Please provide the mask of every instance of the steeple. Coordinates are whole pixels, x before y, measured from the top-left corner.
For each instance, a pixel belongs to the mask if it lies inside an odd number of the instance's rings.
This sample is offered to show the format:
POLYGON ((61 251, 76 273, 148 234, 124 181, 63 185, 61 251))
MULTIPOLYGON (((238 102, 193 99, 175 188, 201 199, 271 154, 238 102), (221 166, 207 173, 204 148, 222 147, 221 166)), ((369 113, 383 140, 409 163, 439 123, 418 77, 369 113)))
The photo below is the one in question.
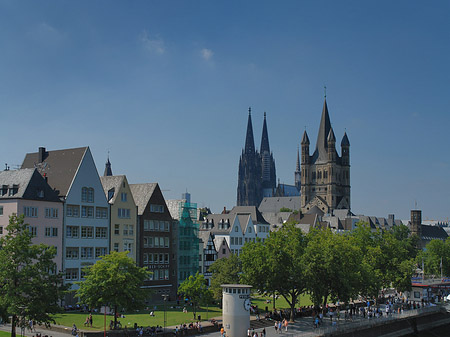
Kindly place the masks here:
POLYGON ((247 132, 246 136, 245 149, 244 153, 255 153, 255 149, 253 133, 251 115, 251 107, 249 107, 248 112, 249 112, 248 119, 247 132))
POLYGON ((341 147, 347 146, 349 147, 350 145, 348 137, 346 133, 347 132, 345 132, 341 142, 341 147))
POLYGON ((328 111, 326 99, 325 98, 323 107, 321 120, 320 124, 319 129, 314 156, 318 158, 318 160, 323 162, 327 161, 327 149, 328 147, 327 140, 331 127, 331 125, 328 111))
POLYGON ((297 149, 297 155, 296 168, 296 172, 300 172, 300 159, 299 150, 299 146, 297 149))
POLYGON ((104 176, 110 176, 114 175, 112 173, 111 164, 109 159, 109 155, 108 153, 107 163, 106 161, 105 167, 104 176))
POLYGON ((303 135, 302 137, 301 144, 304 145, 310 145, 310 143, 306 130, 305 130, 303 135))
POLYGON ((268 135, 266 119, 266 112, 264 112, 264 117, 262 135, 261 142, 260 153, 262 154, 266 151, 270 154, 269 140, 268 135))

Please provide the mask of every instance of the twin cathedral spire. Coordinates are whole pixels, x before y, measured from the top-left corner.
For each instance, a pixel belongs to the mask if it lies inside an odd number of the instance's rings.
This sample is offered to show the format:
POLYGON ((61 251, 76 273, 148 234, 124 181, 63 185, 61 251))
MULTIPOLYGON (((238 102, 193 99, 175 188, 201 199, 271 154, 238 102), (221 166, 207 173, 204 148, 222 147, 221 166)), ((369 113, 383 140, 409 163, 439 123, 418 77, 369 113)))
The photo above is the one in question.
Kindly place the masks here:
POLYGON ((275 162, 270 149, 266 118, 266 113, 264 113, 263 129, 262 133, 260 151, 258 152, 255 148, 251 115, 251 107, 249 111, 245 146, 241 155, 239 163, 237 201, 237 206, 258 206, 265 195, 269 194, 271 195, 276 186, 276 181, 275 162))
POLYGON ((309 152, 310 141, 305 129, 301 141, 301 156, 298 148, 295 174, 295 185, 282 185, 276 186, 276 171, 273 156, 270 150, 265 112, 264 117, 260 151, 255 149, 251 116, 251 111, 249 107, 246 142, 240 158, 239 165, 237 196, 237 206, 258 206, 264 197, 279 196, 288 196, 301 195, 301 211, 306 213, 313 210, 323 213, 330 213, 335 209, 350 209, 350 160, 349 153, 350 143, 345 132, 341 142, 341 157, 336 150, 336 138, 330 121, 326 99, 325 97, 315 150, 311 156, 309 152))

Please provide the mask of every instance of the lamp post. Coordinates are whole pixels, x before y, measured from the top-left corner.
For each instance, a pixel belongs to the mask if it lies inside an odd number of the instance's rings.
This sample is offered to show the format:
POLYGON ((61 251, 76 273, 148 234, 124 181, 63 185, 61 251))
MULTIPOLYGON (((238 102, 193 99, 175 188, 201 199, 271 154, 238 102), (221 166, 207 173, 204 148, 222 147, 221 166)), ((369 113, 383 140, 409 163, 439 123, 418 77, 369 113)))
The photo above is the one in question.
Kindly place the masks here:
POLYGON ((167 321, 166 314, 166 305, 167 299, 169 295, 167 294, 163 294, 162 296, 164 299, 164 330, 163 330, 165 334, 166 326, 166 319, 167 321))

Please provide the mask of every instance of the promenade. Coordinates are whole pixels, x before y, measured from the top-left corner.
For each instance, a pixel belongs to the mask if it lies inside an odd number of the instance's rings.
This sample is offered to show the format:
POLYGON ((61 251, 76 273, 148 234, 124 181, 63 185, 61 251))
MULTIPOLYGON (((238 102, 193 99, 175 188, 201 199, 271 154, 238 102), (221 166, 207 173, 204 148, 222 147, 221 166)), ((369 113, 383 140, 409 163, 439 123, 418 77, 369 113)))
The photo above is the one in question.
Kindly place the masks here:
MULTIPOLYGON (((259 325, 260 327, 254 330, 260 337, 263 329, 262 325, 266 323, 265 331, 267 337, 304 337, 321 336, 333 332, 338 332, 353 331, 366 328, 373 326, 378 325, 382 322, 386 322, 415 316, 426 313, 439 312, 442 308, 438 306, 431 306, 419 309, 409 310, 402 313, 394 313, 390 315, 376 318, 370 318, 358 315, 354 316, 352 320, 348 319, 335 319, 331 320, 328 316, 323 318, 323 323, 317 328, 314 327, 314 321, 312 317, 304 317, 296 318, 296 322, 288 325, 287 332, 284 327, 281 332, 275 330, 273 321, 267 321, 263 320, 257 323, 254 316, 251 317, 252 325, 259 325)), ((66 337, 70 336, 71 329, 67 328, 65 333, 60 331, 50 330, 38 326, 35 331, 32 332, 27 329, 24 333, 24 336, 32 337, 39 333, 43 336, 56 337, 66 337)), ((220 331, 206 333, 199 333, 194 335, 206 337, 221 337, 220 331)), ((9 332, 11 328, 10 324, 0 325, 0 330, 9 332)), ((169 327, 165 330, 169 332, 175 331, 175 326, 169 327)), ((21 329, 16 329, 17 336, 21 336, 21 329)), ((220 317, 218 321, 220 324, 220 317)))

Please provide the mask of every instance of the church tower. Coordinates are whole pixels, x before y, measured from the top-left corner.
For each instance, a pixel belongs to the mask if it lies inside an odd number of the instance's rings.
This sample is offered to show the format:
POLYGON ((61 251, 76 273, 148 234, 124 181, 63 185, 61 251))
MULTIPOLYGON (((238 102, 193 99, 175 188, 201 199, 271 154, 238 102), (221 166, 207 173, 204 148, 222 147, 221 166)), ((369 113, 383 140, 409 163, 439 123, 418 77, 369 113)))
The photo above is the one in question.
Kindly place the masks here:
MULTIPOLYGON (((237 200, 237 206, 259 206, 262 199, 262 174, 261 157, 255 148, 254 141, 251 114, 251 108, 249 108, 248 120, 246 137, 245 146, 240 157, 238 175, 237 200)), ((268 138, 267 140, 267 147, 268 145, 268 138)))
POLYGON ((105 164, 104 176, 110 176, 114 175, 112 173, 111 164, 109 158, 109 153, 108 155, 107 162, 105 164))
POLYGON ((346 132, 341 142, 341 156, 338 155, 335 144, 336 140, 334 132, 331 126, 326 98, 323 107, 320 125, 315 150, 311 157, 309 154, 309 139, 305 130, 301 143, 302 153, 301 184, 301 207, 303 212, 307 212, 312 208, 316 206, 324 213, 330 213, 335 209, 350 209, 350 166, 349 149, 350 145, 346 132))
POLYGON ((275 162, 273 158, 273 155, 270 151, 269 141, 267 127, 266 118, 266 114, 264 111, 264 117, 262 134, 260 152, 262 173, 261 178, 262 178, 262 182, 263 196, 272 196, 273 192, 276 187, 276 175, 275 162))

